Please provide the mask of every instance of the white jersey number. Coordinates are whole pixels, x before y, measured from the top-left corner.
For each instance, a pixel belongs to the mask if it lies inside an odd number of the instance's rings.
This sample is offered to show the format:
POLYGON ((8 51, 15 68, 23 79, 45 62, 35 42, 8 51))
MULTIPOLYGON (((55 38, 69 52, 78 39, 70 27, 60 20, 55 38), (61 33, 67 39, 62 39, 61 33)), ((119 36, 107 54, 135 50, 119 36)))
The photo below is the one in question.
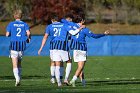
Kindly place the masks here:
POLYGON ((19 37, 21 37, 21 28, 17 28, 17 32, 16 36, 19 37))
POLYGON ((61 28, 54 28, 54 33, 55 31, 54 36, 60 36, 61 28))

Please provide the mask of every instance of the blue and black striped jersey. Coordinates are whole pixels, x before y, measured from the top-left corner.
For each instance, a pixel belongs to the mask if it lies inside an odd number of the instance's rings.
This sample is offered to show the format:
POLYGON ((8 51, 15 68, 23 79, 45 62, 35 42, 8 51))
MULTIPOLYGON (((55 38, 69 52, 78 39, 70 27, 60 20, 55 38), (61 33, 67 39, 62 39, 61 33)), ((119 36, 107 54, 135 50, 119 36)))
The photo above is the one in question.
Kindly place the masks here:
MULTIPOLYGON (((87 47, 86 40, 85 41, 86 36, 94 38, 99 38, 106 35, 104 34, 95 34, 92 32, 87 28, 83 28, 77 35, 71 37, 70 49, 71 48, 73 50, 80 50, 87 51, 87 47)), ((80 27, 77 23, 74 27, 75 28, 79 28, 80 27)))
POLYGON ((68 32, 70 29, 67 24, 66 26, 64 23, 57 22, 55 22, 49 25, 48 26, 46 30, 46 34, 47 33, 51 36, 52 36, 50 43, 50 48, 51 50, 55 49, 68 51, 69 50, 68 41, 68 32))
POLYGON ((29 28, 28 24, 27 24, 24 22, 19 20, 15 20, 17 21, 10 22, 7 27, 6 30, 6 31, 10 33, 10 39, 11 37, 10 44, 10 50, 20 51, 24 51, 26 48, 26 39, 27 41, 26 31, 30 29, 29 28))

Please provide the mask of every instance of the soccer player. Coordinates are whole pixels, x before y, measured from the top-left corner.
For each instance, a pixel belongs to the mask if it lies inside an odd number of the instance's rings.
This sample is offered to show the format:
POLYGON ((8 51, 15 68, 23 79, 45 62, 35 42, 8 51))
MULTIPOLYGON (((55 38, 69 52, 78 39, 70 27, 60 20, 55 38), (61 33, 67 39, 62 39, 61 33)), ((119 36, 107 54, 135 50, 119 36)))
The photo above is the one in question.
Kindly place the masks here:
POLYGON ((26 43, 29 43, 31 38, 30 37, 30 33, 28 24, 20 20, 22 16, 22 11, 18 9, 16 11, 15 9, 13 16, 14 14, 15 21, 9 23, 6 29, 6 34, 7 38, 9 36, 11 37, 10 42, 10 56, 12 60, 13 68, 13 73, 16 80, 15 86, 19 86, 20 85, 21 75, 21 62, 24 50, 26 49, 26 43))
MULTIPOLYGON (((70 82, 70 83, 74 88, 75 86, 75 82, 77 79, 77 77, 80 77, 81 81, 83 86, 85 86, 84 71, 83 72, 86 61, 87 47, 85 38, 86 36, 94 38, 99 38, 104 36, 110 32, 106 31, 105 30, 104 34, 97 34, 99 35, 92 33, 88 28, 84 28, 76 35, 71 37, 71 42, 70 47, 73 51, 73 54, 74 62, 77 62, 78 66, 77 70, 76 70, 75 74, 70 82)), ((81 17, 77 17, 77 25, 76 23, 75 28, 79 28, 80 26, 84 24, 85 20, 81 17)))
MULTIPOLYGON (((72 62, 71 57, 69 58, 71 59, 66 62, 67 64, 66 63, 65 75, 64 84, 69 85, 68 80, 71 70, 72 62)), ((73 27, 74 23, 72 22, 73 18, 73 15, 69 13, 67 14, 66 15, 64 19, 61 19, 61 22, 67 25, 71 28, 73 27)), ((70 40, 71 37, 69 33, 68 39, 70 40)), ((62 70, 61 69, 63 69, 62 65, 60 68, 60 70, 60 71, 64 71, 62 70)))
POLYGON ((81 29, 85 27, 86 26, 82 26, 78 28, 75 30, 70 29, 68 26, 60 22, 58 22, 59 19, 57 15, 52 15, 51 19, 52 23, 53 24, 48 25, 47 29, 49 32, 52 31, 54 32, 53 38, 54 37, 51 42, 51 46, 53 57, 52 55, 52 59, 55 63, 55 76, 59 87, 60 85, 61 87, 62 83, 60 79, 60 67, 61 61, 65 62, 69 60, 68 45, 68 37, 67 39, 68 33, 69 33, 73 35, 77 34, 81 29))
POLYGON ((50 38, 50 60, 51 60, 50 64, 50 68, 51 78, 50 82, 54 84, 55 82, 55 64, 52 58, 52 54, 53 56, 52 52, 52 48, 51 45, 52 47, 52 42, 51 42, 54 36, 54 31, 50 29, 52 29, 51 26, 52 25, 56 23, 53 23, 51 24, 46 27, 44 37, 43 37, 41 46, 39 50, 38 51, 39 56, 42 50, 45 45, 45 44, 49 36, 50 38))

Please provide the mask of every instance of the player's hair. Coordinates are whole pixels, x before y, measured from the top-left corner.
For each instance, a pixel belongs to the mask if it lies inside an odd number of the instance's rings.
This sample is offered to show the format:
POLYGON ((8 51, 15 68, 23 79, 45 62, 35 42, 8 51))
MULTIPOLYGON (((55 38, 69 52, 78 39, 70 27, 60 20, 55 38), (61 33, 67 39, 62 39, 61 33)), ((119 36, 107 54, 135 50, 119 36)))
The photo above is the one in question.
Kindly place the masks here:
POLYGON ((81 16, 78 15, 75 20, 76 23, 78 23, 82 21, 85 21, 85 18, 81 16))
POLYGON ((55 21, 59 21, 59 18, 57 14, 56 13, 52 13, 50 17, 51 19, 51 20, 55 21))
POLYGON ((15 10, 13 15, 15 16, 13 17, 17 19, 18 17, 20 19, 22 16, 22 11, 19 9, 17 9, 15 10))
POLYGON ((67 13, 65 16, 65 18, 69 18, 73 19, 74 17, 71 13, 67 13))

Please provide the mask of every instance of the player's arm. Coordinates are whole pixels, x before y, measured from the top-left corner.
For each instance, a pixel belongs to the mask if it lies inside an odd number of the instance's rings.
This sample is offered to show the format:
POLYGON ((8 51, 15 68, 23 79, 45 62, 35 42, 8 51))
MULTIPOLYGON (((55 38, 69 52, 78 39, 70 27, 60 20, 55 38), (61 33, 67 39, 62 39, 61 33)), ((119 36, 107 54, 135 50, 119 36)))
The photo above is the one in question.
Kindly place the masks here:
POLYGON ((82 25, 81 27, 75 30, 71 30, 73 29, 69 30, 69 32, 71 35, 75 35, 80 32, 84 27, 85 29, 85 25, 82 25))
POLYGON ((11 24, 10 22, 6 28, 6 37, 9 37, 11 32, 11 24))
POLYGON ((88 29, 86 29, 85 32, 88 37, 97 38, 103 37, 104 36, 108 34, 109 33, 105 31, 105 33, 103 34, 95 34, 91 31, 88 29))
POLYGON ((39 56, 41 52, 48 38, 48 34, 46 32, 44 36, 45 37, 43 37, 41 46, 39 50, 38 51, 39 56))
POLYGON ((29 43, 30 43, 31 38, 31 34, 29 30, 26 31, 27 37, 27 38, 26 42, 29 43))

